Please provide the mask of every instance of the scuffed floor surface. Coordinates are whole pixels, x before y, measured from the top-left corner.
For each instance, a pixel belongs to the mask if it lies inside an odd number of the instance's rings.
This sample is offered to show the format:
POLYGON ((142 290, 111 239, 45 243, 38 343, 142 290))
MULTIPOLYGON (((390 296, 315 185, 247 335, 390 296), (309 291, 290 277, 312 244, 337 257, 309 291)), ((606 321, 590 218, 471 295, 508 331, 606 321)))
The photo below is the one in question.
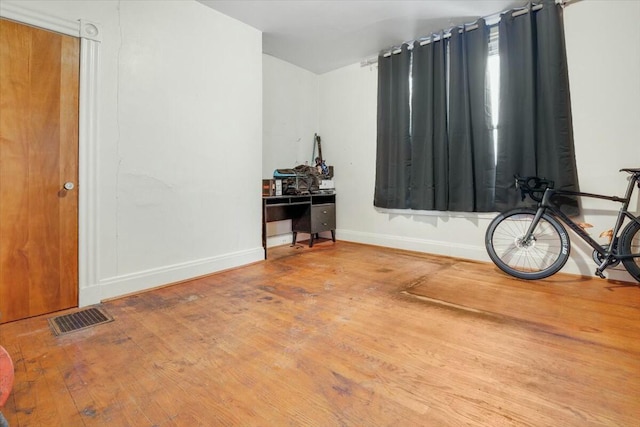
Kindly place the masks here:
POLYGON ((103 303, 115 321, 55 338, 48 326, 46 316, 0 325, 0 343, 11 353, 16 368, 15 387, 3 411, 11 426, 584 426, 636 426, 640 409, 640 288, 636 285, 563 275, 532 283, 508 278, 492 265, 341 242, 318 242, 313 248, 283 247, 270 250, 268 261, 157 290, 103 303))

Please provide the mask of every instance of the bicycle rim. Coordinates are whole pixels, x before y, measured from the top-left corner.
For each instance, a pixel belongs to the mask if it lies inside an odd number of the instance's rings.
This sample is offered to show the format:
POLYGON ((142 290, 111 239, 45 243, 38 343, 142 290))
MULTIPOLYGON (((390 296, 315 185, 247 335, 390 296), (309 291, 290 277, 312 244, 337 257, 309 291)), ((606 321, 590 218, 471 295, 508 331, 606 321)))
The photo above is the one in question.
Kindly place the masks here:
MULTIPOLYGON (((621 255, 640 254, 640 224, 634 222, 629 224, 623 231, 621 235, 620 245, 621 255)), ((623 264, 625 268, 636 280, 640 282, 640 257, 634 257, 636 258, 623 259, 623 264)))
POLYGON ((528 241, 524 241, 524 237, 537 211, 530 209, 517 209, 499 215, 492 222, 487 231, 485 244, 489 255, 493 262, 503 271, 515 277, 532 280, 544 278, 556 273, 563 267, 569 257, 570 245, 566 230, 557 220, 547 214, 543 215, 535 229, 532 238, 528 241))

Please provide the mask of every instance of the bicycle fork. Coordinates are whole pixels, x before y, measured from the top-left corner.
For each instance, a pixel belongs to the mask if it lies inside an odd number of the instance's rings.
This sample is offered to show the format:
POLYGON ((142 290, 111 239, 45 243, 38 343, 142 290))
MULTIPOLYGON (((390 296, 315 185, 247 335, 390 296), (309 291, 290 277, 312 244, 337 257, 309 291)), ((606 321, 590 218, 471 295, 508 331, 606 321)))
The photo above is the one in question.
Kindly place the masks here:
POLYGON ((534 238, 534 232, 539 222, 546 210, 546 208, 542 206, 539 206, 533 219, 527 231, 523 237, 523 244, 528 245, 534 238))

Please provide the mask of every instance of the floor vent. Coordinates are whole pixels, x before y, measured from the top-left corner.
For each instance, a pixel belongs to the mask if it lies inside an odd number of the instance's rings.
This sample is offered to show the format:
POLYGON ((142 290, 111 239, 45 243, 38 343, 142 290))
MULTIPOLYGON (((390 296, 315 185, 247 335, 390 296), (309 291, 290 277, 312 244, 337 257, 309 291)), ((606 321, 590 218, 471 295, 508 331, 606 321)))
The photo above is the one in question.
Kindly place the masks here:
POLYGON ((87 308, 74 313, 59 316, 49 319, 49 324, 54 334, 57 336, 84 329, 100 324, 112 321, 114 319, 102 308, 91 307, 93 308, 87 308))

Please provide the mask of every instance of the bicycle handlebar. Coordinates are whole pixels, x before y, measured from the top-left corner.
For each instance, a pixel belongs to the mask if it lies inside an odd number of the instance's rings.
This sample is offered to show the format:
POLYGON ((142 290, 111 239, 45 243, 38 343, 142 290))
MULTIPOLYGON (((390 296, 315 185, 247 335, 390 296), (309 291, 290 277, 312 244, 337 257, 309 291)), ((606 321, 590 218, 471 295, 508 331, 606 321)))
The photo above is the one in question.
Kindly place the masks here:
POLYGON ((542 202, 542 196, 547 188, 554 189, 554 181, 532 176, 534 177, 521 177, 517 175, 514 175, 515 181, 515 188, 520 190, 522 200, 524 201, 527 195, 537 202, 542 202))

